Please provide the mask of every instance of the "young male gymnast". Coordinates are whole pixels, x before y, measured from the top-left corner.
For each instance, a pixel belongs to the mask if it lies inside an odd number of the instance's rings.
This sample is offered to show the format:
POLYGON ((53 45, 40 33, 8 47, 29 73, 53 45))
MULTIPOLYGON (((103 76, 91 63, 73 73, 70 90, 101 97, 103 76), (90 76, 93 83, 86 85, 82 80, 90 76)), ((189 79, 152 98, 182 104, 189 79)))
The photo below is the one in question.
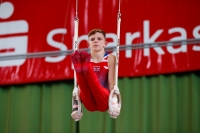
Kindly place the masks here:
MULTIPOLYGON (((115 65, 116 59, 114 55, 106 53, 104 48, 107 46, 106 35, 104 31, 100 29, 92 29, 88 34, 88 46, 90 49, 90 54, 84 51, 80 51, 76 50, 71 56, 71 60, 74 66, 74 67, 76 74, 77 81, 80 91, 80 98, 86 109, 92 112, 95 111, 99 111, 104 112, 108 110, 109 106, 108 104, 110 92, 114 88, 115 82, 115 65)), ((115 113, 111 115, 115 118, 120 114, 120 110, 118 102, 117 96, 115 93, 112 98, 112 107, 115 111, 115 113)), ((78 114, 78 102, 76 99, 73 104, 73 110, 71 115, 73 119, 78 120, 82 117, 82 113, 78 118, 77 112, 78 114)))

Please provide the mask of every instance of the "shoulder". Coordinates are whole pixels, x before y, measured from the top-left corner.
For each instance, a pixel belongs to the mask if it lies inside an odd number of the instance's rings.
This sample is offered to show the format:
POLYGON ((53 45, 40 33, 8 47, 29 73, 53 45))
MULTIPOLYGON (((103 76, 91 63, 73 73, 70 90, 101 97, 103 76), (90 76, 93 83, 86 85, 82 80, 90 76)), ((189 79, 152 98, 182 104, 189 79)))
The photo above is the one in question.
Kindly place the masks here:
POLYGON ((114 64, 116 60, 116 57, 114 55, 110 54, 108 56, 108 63, 110 64, 114 64))
POLYGON ((111 54, 108 55, 108 60, 112 60, 110 61, 114 60, 114 62, 116 58, 115 55, 111 54))

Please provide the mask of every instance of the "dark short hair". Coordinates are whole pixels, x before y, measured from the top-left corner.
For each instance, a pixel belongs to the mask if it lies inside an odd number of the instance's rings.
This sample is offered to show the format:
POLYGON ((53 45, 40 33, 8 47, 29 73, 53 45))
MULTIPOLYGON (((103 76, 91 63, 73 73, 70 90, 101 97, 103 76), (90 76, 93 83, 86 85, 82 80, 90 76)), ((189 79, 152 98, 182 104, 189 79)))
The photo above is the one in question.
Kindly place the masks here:
POLYGON ((92 29, 88 34, 88 38, 92 35, 93 35, 98 32, 99 33, 103 34, 103 35, 106 39, 106 35, 104 31, 100 29, 92 29))

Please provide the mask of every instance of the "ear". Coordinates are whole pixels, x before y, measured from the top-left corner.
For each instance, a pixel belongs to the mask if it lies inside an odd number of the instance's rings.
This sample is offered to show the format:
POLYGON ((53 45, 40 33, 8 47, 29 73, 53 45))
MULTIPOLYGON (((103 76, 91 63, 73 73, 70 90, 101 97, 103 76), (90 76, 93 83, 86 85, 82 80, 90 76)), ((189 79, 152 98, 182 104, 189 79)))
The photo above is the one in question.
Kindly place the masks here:
POLYGON ((105 48, 108 44, 108 42, 106 40, 104 46, 105 48))
POLYGON ((90 45, 88 41, 87 44, 88 48, 90 48, 90 45))

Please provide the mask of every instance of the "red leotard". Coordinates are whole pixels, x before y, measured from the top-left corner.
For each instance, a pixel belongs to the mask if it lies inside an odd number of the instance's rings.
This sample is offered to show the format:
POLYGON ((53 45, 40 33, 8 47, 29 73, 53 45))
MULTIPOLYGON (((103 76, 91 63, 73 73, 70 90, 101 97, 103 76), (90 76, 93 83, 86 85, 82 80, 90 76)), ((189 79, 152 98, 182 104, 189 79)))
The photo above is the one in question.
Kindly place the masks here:
POLYGON ((91 58, 91 62, 90 60, 92 67, 93 65, 93 69, 97 76, 101 85, 105 88, 109 90, 108 83, 108 55, 107 52, 104 56, 102 61, 98 63, 93 62, 91 58))
POLYGON ((108 101, 110 90, 109 92, 108 81, 108 54, 106 53, 102 61, 98 63, 94 63, 91 59, 90 63, 86 63, 83 65, 87 65, 88 69, 86 72, 84 72, 76 73, 77 77, 77 81, 80 89, 80 98, 87 110, 92 111, 99 111, 103 112, 107 110, 108 110, 108 101))

